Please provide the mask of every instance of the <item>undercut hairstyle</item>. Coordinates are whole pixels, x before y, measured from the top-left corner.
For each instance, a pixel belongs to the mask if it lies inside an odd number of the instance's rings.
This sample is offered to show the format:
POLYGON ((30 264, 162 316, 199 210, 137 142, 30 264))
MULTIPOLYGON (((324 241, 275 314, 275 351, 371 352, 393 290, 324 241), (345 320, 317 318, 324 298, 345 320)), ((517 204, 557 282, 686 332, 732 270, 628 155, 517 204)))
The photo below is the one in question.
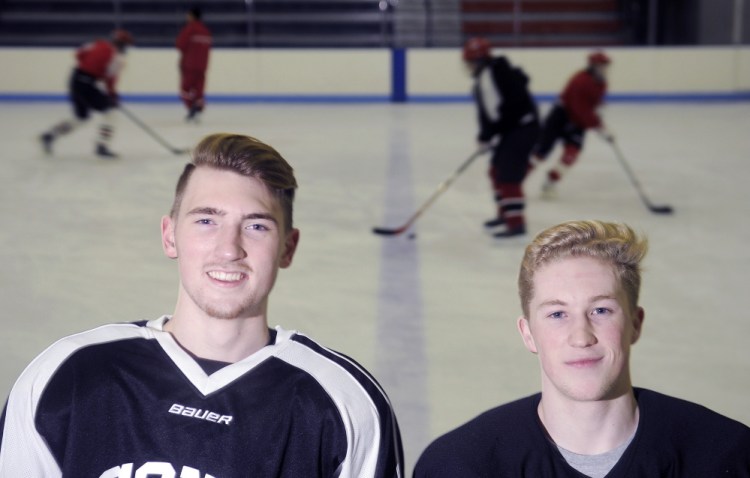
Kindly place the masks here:
POLYGON ((641 282, 641 262, 648 250, 648 242, 646 238, 637 234, 627 224, 591 220, 566 222, 547 229, 538 234, 526 248, 521 264, 518 282, 520 300, 524 316, 530 319, 529 306, 534 293, 534 275, 538 270, 546 265, 559 260, 574 257, 590 257, 611 265, 616 279, 624 291, 630 313, 637 309, 641 282))
POLYGON ((177 218, 186 187, 193 172, 200 167, 231 171, 246 177, 258 179, 274 194, 282 207, 284 225, 287 232, 293 228, 293 203, 297 184, 292 167, 274 148, 253 137, 226 133, 218 133, 204 137, 192 151, 192 160, 185 167, 177 183, 174 199, 170 214, 173 219, 177 218))

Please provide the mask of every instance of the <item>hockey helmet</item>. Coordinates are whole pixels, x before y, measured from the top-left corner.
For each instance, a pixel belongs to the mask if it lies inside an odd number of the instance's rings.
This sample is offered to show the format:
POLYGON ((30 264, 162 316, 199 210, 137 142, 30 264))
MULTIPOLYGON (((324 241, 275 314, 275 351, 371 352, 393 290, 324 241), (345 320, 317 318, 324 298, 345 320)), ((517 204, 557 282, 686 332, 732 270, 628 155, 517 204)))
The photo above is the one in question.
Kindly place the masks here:
POLYGON ((133 45, 133 38, 130 32, 126 30, 122 29, 116 29, 112 32, 111 37, 113 42, 122 45, 133 45))
POLYGON ((463 50, 463 60, 469 62, 475 62, 485 58, 489 58, 491 51, 491 44, 487 39, 479 37, 475 37, 467 40, 464 45, 463 50))
POLYGON ((600 51, 590 53, 588 57, 588 62, 590 66, 599 65, 608 65, 611 61, 609 57, 604 52, 600 51))

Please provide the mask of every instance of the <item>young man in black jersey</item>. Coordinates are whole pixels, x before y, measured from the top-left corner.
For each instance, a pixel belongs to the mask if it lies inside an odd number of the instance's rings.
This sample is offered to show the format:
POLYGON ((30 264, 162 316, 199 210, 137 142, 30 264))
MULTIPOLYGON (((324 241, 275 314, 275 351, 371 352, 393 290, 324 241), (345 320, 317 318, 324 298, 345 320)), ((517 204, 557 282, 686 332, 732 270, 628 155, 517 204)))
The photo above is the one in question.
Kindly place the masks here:
POLYGON ((539 357, 542 381, 541 393, 494 408, 434 441, 421 455, 415 469, 414 477, 514 477, 525 476, 566 478, 593 477, 621 478, 750 477, 750 427, 693 403, 632 386, 629 367, 630 348, 640 337, 645 312, 638 304, 641 279, 640 264, 648 244, 627 225, 594 221, 575 221, 558 225, 540 233, 526 249, 518 280, 523 314, 518 320, 518 328, 527 349, 539 357))
POLYGON ((402 477, 403 473, 401 440, 394 413, 383 390, 369 373, 349 357, 323 347, 302 334, 279 327, 268 329, 268 300, 279 269, 290 267, 300 236, 292 222, 292 205, 297 184, 291 167, 275 149, 251 137, 217 133, 201 140, 179 179, 171 213, 162 219, 162 245, 167 256, 177 261, 180 281, 174 314, 149 321, 107 325, 57 341, 28 366, 14 386, 0 420, 0 476, 30 478, 80 477, 109 478, 156 477, 204 478, 256 477, 402 477))

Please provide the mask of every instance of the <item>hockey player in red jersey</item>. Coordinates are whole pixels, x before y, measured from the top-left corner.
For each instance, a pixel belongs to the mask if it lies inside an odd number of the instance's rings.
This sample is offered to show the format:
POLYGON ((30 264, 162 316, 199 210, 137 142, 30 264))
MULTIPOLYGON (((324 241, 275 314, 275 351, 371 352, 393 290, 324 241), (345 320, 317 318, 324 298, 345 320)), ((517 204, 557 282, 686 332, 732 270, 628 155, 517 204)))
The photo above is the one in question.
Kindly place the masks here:
POLYGON ((132 36, 127 30, 115 29, 109 40, 100 39, 82 46, 76 52, 77 64, 72 73, 69 85, 69 93, 74 112, 74 118, 60 122, 39 136, 46 153, 51 154, 54 141, 60 136, 68 134, 82 125, 89 118, 91 110, 102 113, 103 119, 100 125, 95 149, 95 153, 100 157, 110 159, 118 157, 109 147, 113 134, 113 116, 110 110, 118 105, 119 99, 116 87, 119 75, 124 65, 123 57, 128 46, 134 42, 132 36))
POLYGON ((181 56, 179 66, 181 78, 180 96, 188 111, 187 121, 197 120, 205 105, 204 94, 206 73, 212 41, 211 33, 201 20, 201 9, 194 7, 187 12, 187 22, 178 35, 176 42, 176 46, 181 56))
POLYGON ((528 78, 522 70, 514 66, 503 56, 492 57, 490 44, 485 38, 471 38, 465 44, 463 50, 463 60, 471 71, 474 78, 473 96, 477 107, 479 128, 478 139, 480 146, 493 149, 489 174, 492 182, 496 207, 496 216, 485 223, 487 229, 493 231, 496 239, 526 234, 524 211, 525 203, 522 184, 529 168, 529 156, 539 134, 539 122, 536 104, 528 88, 528 78))
POLYGON ((587 67, 572 76, 562 92, 558 101, 551 109, 545 120, 539 141, 535 147, 532 158, 532 166, 546 159, 558 139, 563 141, 563 151, 558 163, 549 170, 543 188, 543 196, 547 198, 554 197, 557 185, 566 170, 576 162, 582 148, 586 129, 597 129, 609 142, 613 139, 597 110, 602 104, 607 88, 607 73, 611 60, 605 53, 599 51, 589 54, 587 67))

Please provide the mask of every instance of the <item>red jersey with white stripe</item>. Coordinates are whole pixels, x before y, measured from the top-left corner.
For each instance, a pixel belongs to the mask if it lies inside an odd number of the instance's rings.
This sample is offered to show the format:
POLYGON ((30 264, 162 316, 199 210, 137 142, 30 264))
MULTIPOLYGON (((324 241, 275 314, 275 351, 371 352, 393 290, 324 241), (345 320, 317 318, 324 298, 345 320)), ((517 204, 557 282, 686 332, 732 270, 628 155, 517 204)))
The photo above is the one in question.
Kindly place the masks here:
POLYGON ((597 128, 602 125, 602 121, 596 109, 601 105, 603 98, 606 93, 607 86, 606 81, 598 77, 589 69, 585 69, 576 73, 569 81, 561 95, 561 101, 569 116, 570 120, 578 126, 584 129, 597 128))

